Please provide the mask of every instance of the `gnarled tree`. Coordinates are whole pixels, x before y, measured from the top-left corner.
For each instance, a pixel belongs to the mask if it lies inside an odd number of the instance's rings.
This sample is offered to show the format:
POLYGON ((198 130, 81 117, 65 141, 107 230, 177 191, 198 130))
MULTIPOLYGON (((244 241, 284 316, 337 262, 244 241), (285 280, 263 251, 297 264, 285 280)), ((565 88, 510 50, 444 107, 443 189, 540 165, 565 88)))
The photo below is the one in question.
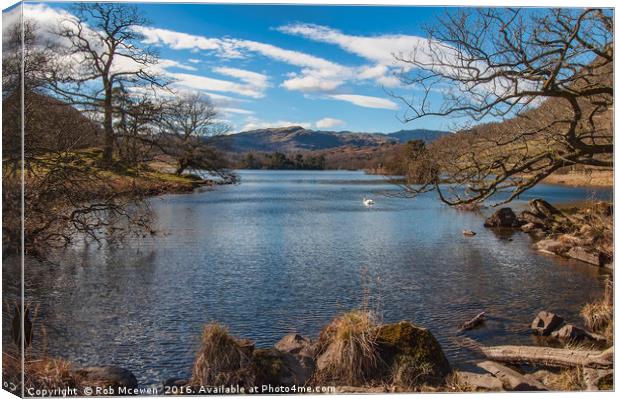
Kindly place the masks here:
POLYGON ((115 110, 113 101, 115 90, 121 87, 151 86, 164 87, 166 82, 156 68, 158 61, 157 53, 150 47, 137 44, 143 37, 135 28, 149 23, 136 7, 117 3, 78 3, 73 10, 74 14, 61 22, 57 34, 65 45, 63 58, 74 58, 75 62, 68 63, 53 79, 53 88, 57 96, 83 109, 93 110, 101 116, 104 136, 102 160, 104 165, 109 166, 113 163, 113 154, 116 137, 113 120, 115 110))
POLYGON ((613 168, 613 136, 611 123, 613 106, 613 18, 610 10, 592 9, 506 9, 493 8, 463 10, 448 13, 435 27, 428 29, 428 40, 413 50, 410 55, 396 57, 409 70, 401 76, 404 83, 413 86, 415 95, 411 98, 399 97, 408 105, 403 120, 409 122, 428 117, 445 117, 472 126, 443 138, 429 146, 430 157, 424 157, 425 164, 439 173, 428 173, 429 179, 411 184, 403 184, 405 195, 414 196, 421 193, 436 190, 443 202, 452 205, 481 202, 504 191, 497 202, 505 204, 561 168, 579 165, 590 167, 613 168))

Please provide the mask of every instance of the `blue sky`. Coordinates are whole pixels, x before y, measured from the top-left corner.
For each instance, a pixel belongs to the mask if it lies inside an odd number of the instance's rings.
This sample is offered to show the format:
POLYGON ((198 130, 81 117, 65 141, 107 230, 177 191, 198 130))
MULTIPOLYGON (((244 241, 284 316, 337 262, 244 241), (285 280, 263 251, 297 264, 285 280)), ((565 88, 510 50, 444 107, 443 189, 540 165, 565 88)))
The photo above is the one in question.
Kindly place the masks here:
MULTIPOLYGON (((424 38, 423 25, 433 23, 435 17, 445 12, 444 8, 386 7, 245 5, 165 4, 136 4, 152 24, 143 30, 145 43, 156 47, 159 51, 165 71, 176 80, 175 87, 199 90, 211 96, 221 111, 221 119, 228 121, 236 131, 262 127, 298 124, 314 129, 383 132, 417 128, 446 129, 452 124, 448 119, 430 118, 404 124, 397 118, 404 113, 404 104, 387 93, 393 91, 411 96, 417 93, 411 88, 403 88, 396 76, 400 70, 393 57, 393 52, 408 53, 424 38)), ((53 19, 54 13, 65 9, 70 12, 70 3, 43 3, 25 11, 26 16, 53 19)))

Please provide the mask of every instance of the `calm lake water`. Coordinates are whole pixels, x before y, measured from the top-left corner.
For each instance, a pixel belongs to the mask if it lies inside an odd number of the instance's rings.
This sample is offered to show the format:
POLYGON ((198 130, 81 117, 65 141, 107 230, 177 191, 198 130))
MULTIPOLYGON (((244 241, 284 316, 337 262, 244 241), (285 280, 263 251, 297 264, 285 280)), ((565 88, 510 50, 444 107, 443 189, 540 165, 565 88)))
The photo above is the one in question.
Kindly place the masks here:
MULTIPOLYGON (((133 370, 142 385, 155 384, 166 378, 188 376, 203 324, 218 320, 238 336, 254 339, 259 347, 272 345, 286 333, 295 332, 315 336, 334 316, 361 305, 368 285, 373 306, 380 310, 385 321, 411 320, 429 328, 436 335, 454 367, 469 368, 478 355, 459 344, 464 336, 489 344, 535 344, 527 327, 539 309, 555 311, 570 321, 579 321, 578 310, 587 301, 601 296, 604 273, 592 266, 542 255, 532 250, 530 237, 520 232, 502 236, 482 227, 483 216, 442 206, 432 194, 414 199, 383 197, 376 193, 397 188, 385 184, 382 177, 365 175, 361 172, 243 171, 241 184, 179 195, 168 195, 151 200, 161 234, 114 247, 69 249, 57 266, 29 264, 27 283, 28 300, 41 303, 40 316, 45 323, 49 352, 85 365, 113 364, 133 370), (484 328, 461 335, 456 334, 457 325, 484 310, 490 316, 484 328), (362 196, 373 196, 377 205, 369 209, 362 206, 362 196), (464 228, 477 231, 476 237, 463 237, 464 228)), ((541 185, 520 199, 542 197, 556 204, 589 198, 591 190, 541 185)), ((610 196, 610 191, 598 191, 597 196, 610 196)))

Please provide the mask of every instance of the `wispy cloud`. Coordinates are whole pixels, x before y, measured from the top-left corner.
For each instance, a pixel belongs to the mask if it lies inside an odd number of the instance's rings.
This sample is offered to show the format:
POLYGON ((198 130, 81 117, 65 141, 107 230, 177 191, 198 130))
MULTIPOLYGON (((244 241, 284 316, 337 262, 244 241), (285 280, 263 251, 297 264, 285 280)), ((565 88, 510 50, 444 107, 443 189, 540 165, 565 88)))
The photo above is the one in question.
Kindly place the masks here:
POLYGON ((384 98, 370 96, 350 94, 334 94, 327 97, 334 99, 348 102, 362 107, 394 110, 398 109, 398 105, 394 102, 384 98))
POLYGON ((170 75, 175 79, 174 84, 182 86, 191 89, 205 91, 226 92, 248 97, 256 98, 260 98, 264 97, 264 93, 263 88, 251 84, 234 82, 197 75, 182 73, 174 73, 170 75))

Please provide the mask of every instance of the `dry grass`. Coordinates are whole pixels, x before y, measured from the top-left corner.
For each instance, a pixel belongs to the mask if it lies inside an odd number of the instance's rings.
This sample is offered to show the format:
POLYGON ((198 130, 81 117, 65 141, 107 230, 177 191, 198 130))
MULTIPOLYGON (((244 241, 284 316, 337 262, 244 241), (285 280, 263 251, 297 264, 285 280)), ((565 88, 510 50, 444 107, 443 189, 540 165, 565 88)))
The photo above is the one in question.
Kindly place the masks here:
MULTIPOLYGON (((44 357, 39 359, 26 359, 24 364, 25 368, 24 382, 26 387, 38 389, 73 388, 80 388, 80 379, 76 374, 71 362, 56 358, 44 357)), ((2 355, 3 369, 3 380, 14 383, 18 387, 17 391, 21 390, 21 360, 19 356, 15 356, 4 351, 2 355)))
POLYGON ((586 387, 581 369, 577 368, 572 368, 568 369, 565 369, 556 374, 557 373, 552 373, 543 379, 543 383, 552 390, 557 391, 574 391, 585 390, 586 387))
POLYGON ((191 381, 192 385, 208 386, 231 385, 238 385, 245 386, 254 384, 254 372, 252 368, 252 358, 253 344, 246 340, 237 340, 229 334, 227 329, 216 323, 211 323, 204 327, 200 349, 194 363, 191 381))
POLYGON ((380 360, 377 349, 377 321, 374 312, 356 310, 345 314, 331 322, 320 334, 318 344, 318 361, 324 364, 322 371, 315 376, 316 383, 335 383, 341 385, 364 385, 376 370, 380 360))
POLYGON ((461 378, 457 372, 453 372, 446 377, 445 385, 445 389, 441 389, 447 392, 474 392, 475 390, 461 378))
POLYGON ((608 280, 606 283, 606 287, 604 297, 598 300, 587 304, 582 308, 580 313, 587 327, 594 332, 603 335, 609 343, 613 342, 613 293, 612 282, 608 280))

